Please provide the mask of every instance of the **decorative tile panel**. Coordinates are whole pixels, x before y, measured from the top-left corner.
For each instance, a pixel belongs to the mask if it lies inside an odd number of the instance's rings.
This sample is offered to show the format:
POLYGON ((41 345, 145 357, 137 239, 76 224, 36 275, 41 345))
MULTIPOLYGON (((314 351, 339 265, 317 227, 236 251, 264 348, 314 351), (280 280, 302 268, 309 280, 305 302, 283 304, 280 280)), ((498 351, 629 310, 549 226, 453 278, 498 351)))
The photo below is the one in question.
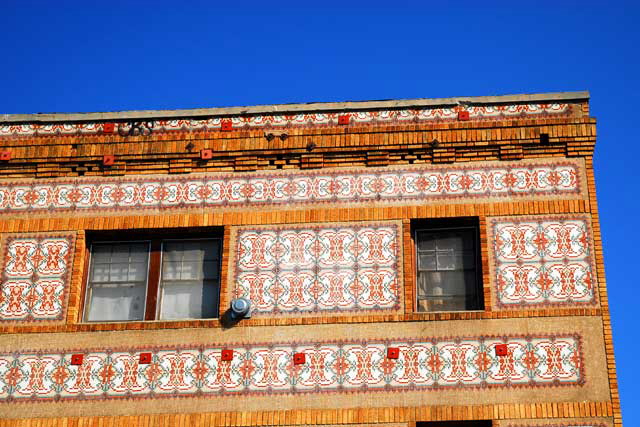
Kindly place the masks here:
POLYGON ((193 347, 108 349, 85 351, 83 365, 71 366, 71 355, 82 350, 49 353, 25 351, 0 355, 0 402, 33 401, 55 401, 71 399, 102 400, 120 398, 241 395, 293 393, 398 391, 473 388, 492 388, 562 386, 576 386, 584 383, 581 339, 577 334, 564 336, 462 337, 447 339, 429 338, 395 341, 353 341, 310 343, 271 343, 247 345, 236 344, 193 347), (507 356, 495 356, 495 345, 506 342, 509 350, 507 356), (400 348, 399 359, 385 358, 387 346, 400 348), (221 360, 222 348, 233 348, 234 359, 227 362, 221 360), (152 352, 151 364, 140 365, 139 352, 152 352), (306 363, 297 365, 292 362, 294 353, 306 353, 306 363))
POLYGON ((75 237, 73 234, 44 236, 28 235, 13 235, 5 239, 3 245, 3 260, 2 281, 0 285, 0 323, 10 321, 24 322, 41 321, 64 321, 73 257, 75 237))
POLYGON ((351 223, 277 227, 241 228, 236 232, 234 270, 231 281, 235 284, 233 297, 244 297, 252 300, 252 315, 339 313, 385 310, 399 310, 401 282, 398 270, 401 265, 400 224, 395 222, 381 223, 351 223))
POLYGON ((433 202, 443 200, 458 202, 466 199, 525 198, 536 198, 544 196, 568 196, 582 193, 580 163, 568 160, 563 162, 541 161, 511 163, 499 162, 466 165, 424 166, 324 170, 315 172, 291 172, 212 174, 196 174, 178 178, 173 177, 79 178, 63 180, 7 182, 0 183, 0 214, 44 213, 71 212, 75 213, 142 210, 147 209, 160 210, 198 208, 222 209, 268 207, 276 208, 285 207, 289 208, 313 205, 331 205, 385 203, 433 202))
MULTIPOLYGON (((343 112, 327 112, 288 114, 274 114, 227 117, 215 117, 200 119, 182 118, 170 120, 145 120, 138 123, 134 122, 118 123, 115 132, 122 135, 128 135, 137 128, 145 134, 178 131, 220 131, 224 122, 233 129, 260 129, 294 127, 311 127, 338 126, 338 116, 347 116, 350 123, 356 125, 382 125, 386 124, 452 121, 456 120, 460 111, 468 111, 470 120, 493 120, 513 118, 531 118, 567 116, 572 113, 572 105, 566 103, 534 104, 524 104, 438 108, 415 108, 407 109, 343 112)), ((91 122, 77 123, 63 122, 61 123, 27 123, 0 125, 0 136, 40 136, 63 135, 87 135, 104 133, 104 123, 91 122)))
POLYGON ((593 261, 593 237, 587 216, 583 215, 571 215, 567 216, 539 217, 534 216, 494 218, 489 221, 490 240, 493 244, 493 253, 495 281, 495 289, 498 305, 502 307, 511 307, 590 305, 596 304, 596 272, 593 261))

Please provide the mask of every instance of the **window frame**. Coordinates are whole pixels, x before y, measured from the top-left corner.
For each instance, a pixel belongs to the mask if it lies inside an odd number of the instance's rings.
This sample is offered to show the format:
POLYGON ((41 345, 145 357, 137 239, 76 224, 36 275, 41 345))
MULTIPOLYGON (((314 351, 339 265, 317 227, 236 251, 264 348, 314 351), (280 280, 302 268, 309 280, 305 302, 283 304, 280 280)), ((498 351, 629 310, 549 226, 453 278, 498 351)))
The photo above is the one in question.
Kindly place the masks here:
POLYGON ((480 312, 485 311, 484 288, 482 266, 482 253, 479 221, 478 217, 466 217, 464 218, 445 218, 423 219, 413 220, 411 223, 411 236, 413 241, 412 252, 414 260, 413 265, 413 294, 414 313, 428 314, 433 313, 457 313, 480 312), (473 237, 475 269, 474 282, 476 292, 477 308, 462 310, 421 311, 419 309, 418 276, 420 271, 419 264, 418 235, 422 232, 433 232, 454 231, 457 230, 471 230, 473 237))
POLYGON ((116 230, 87 232, 81 306, 79 312, 81 317, 80 322, 89 324, 104 323, 166 322, 183 321, 195 321, 219 319, 221 315, 220 305, 222 294, 222 272, 224 248, 223 228, 219 227, 211 228, 166 229, 150 230, 116 230), (162 267, 162 247, 164 241, 193 241, 195 240, 218 240, 219 244, 218 265, 218 304, 216 317, 208 318, 159 319, 160 309, 159 305, 160 295, 159 296, 162 267), (89 284, 91 271, 92 248, 94 244, 111 243, 131 243, 135 242, 149 242, 149 251, 145 289, 144 315, 142 320, 88 320, 88 314, 90 307, 89 299, 91 292, 89 284), (124 239, 123 234, 128 234, 124 239))
POLYGON ((128 239, 126 240, 105 240, 91 241, 88 245, 88 254, 87 261, 86 278, 84 286, 84 293, 82 317, 82 322, 90 323, 133 322, 142 321, 146 320, 146 312, 149 293, 149 287, 151 264, 152 243, 150 239, 128 239), (145 280, 144 314, 143 319, 135 320, 125 320, 113 321, 93 320, 95 321, 88 320, 88 316, 90 308, 89 302, 92 291, 90 284, 93 252, 93 246, 96 244, 125 244, 128 243, 148 243, 148 253, 145 280))
POLYGON ((156 306, 155 316, 155 320, 164 321, 200 320, 211 319, 216 319, 220 317, 220 307, 222 272, 222 256, 223 240, 222 236, 210 236, 206 237, 178 238, 164 238, 159 240, 160 248, 160 258, 158 261, 158 275, 155 306, 156 306), (217 316, 210 318, 195 318, 173 319, 160 319, 162 308, 161 299, 162 283, 162 274, 165 250, 164 252, 164 244, 167 242, 175 242, 200 241, 198 240, 218 241, 219 250, 218 259, 218 296, 217 301, 218 305, 217 310, 217 316))

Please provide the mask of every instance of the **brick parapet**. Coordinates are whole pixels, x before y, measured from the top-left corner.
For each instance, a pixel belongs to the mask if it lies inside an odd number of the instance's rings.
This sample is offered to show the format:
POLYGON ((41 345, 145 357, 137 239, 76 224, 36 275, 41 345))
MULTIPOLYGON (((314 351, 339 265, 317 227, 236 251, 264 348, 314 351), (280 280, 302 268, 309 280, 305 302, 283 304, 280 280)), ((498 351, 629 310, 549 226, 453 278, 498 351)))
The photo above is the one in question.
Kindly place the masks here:
POLYGON ((39 137, 19 140, 0 138, 0 149, 11 151, 11 160, 0 169, 0 177, 12 178, 21 177, 101 176, 158 173, 181 173, 215 171, 237 171, 305 168, 310 164, 319 167, 318 159, 309 163, 310 156, 323 156, 322 166, 379 165, 504 160, 553 156, 586 156, 592 154, 595 141, 595 121, 589 118, 579 119, 514 120, 491 122, 467 122, 442 124, 389 126, 353 128, 328 128, 308 130, 294 128, 284 140, 279 139, 267 140, 263 132, 249 131, 203 134, 170 134, 159 136, 81 136, 39 137), (117 155, 114 166, 103 167, 101 163, 103 155, 117 155), (200 149, 213 149, 213 159, 200 160, 200 149), (540 134, 548 134, 548 143, 540 145, 540 134))

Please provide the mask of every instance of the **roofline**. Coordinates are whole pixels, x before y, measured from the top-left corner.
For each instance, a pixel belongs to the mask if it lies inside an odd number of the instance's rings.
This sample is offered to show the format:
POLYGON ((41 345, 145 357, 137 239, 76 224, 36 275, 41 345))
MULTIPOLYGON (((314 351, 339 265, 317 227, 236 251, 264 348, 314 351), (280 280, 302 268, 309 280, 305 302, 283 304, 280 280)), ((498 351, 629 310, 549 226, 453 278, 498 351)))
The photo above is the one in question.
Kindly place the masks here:
POLYGON ((139 110, 108 112, 80 113, 47 113, 25 114, 0 114, 0 123, 71 122, 102 121, 117 121, 143 119, 163 119, 242 115, 298 113, 302 112, 341 111, 388 109, 414 107, 427 107, 446 106, 462 104, 478 105, 491 104, 515 104, 536 102, 579 101, 589 100, 590 96, 589 91, 577 91, 573 92, 557 92, 545 93, 471 97, 427 98, 392 100, 335 102, 331 103, 315 102, 307 103, 208 108, 168 110, 139 110))

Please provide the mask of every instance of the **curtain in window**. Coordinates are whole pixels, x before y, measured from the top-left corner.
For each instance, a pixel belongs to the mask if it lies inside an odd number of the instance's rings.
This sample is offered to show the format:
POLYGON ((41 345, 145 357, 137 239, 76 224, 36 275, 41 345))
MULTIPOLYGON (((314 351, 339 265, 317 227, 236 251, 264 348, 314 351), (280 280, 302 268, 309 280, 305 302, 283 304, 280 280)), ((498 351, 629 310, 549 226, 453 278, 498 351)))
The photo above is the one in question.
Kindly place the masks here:
POLYGON ((422 231, 417 233, 418 275, 418 311, 452 311, 477 309, 477 294, 474 231, 469 229, 422 231))
POLYGON ((88 288, 88 312, 85 320, 92 321, 113 321, 142 320, 144 316, 147 276, 149 256, 149 243, 106 243, 96 244, 92 246, 90 274, 88 288))
POLYGON ((163 241, 163 257, 160 287, 160 319, 213 318, 218 316, 219 282, 219 251, 220 241, 216 239, 209 240, 177 241, 163 241))

